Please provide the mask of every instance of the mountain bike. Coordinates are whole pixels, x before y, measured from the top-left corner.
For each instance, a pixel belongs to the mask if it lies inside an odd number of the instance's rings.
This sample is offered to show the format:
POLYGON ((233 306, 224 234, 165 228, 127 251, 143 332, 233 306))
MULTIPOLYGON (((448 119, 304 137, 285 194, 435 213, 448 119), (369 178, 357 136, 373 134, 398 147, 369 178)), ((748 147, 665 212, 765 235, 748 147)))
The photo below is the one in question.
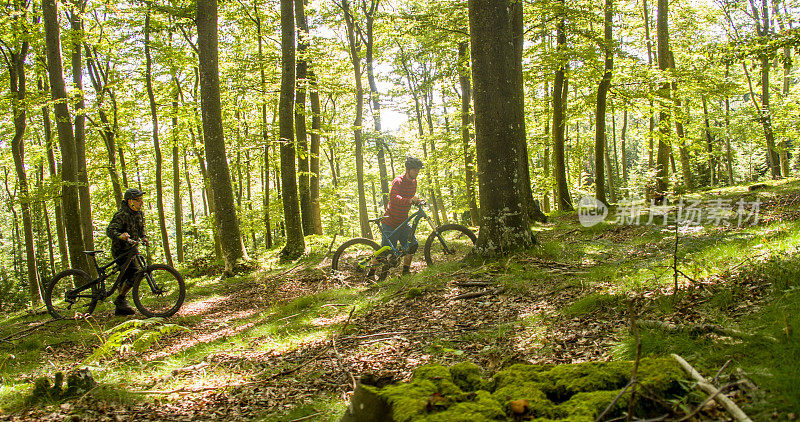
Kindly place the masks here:
MULTIPOLYGON (((377 225, 378 231, 385 241, 405 225, 411 223, 410 236, 415 233, 421 220, 426 220, 433 230, 424 243, 423 252, 427 266, 461 260, 472 250, 477 239, 475 234, 468 228, 459 224, 445 224, 437 227, 425 211, 427 204, 423 201, 416 205, 418 210, 412 214, 396 229, 388 235, 381 230, 380 223, 383 217, 368 220, 377 225)), ((365 238, 353 238, 343 243, 334 253, 332 259, 332 269, 351 273, 365 279, 380 281, 386 278, 390 269, 396 266, 408 252, 404 248, 392 245, 383 247, 373 240, 365 238)))
POLYGON ((139 241, 128 241, 134 247, 126 254, 101 267, 97 262, 96 255, 104 251, 84 251, 91 259, 99 277, 94 279, 82 269, 69 269, 56 274, 45 290, 44 300, 49 313, 56 319, 71 319, 92 313, 99 302, 109 297, 121 288, 126 270, 135 261, 140 269, 135 273, 131 292, 134 303, 139 312, 148 317, 168 317, 174 315, 181 307, 185 298, 186 289, 184 280, 180 273, 171 266, 160 264, 146 265, 144 259, 138 250, 139 241), (117 277, 110 289, 106 290, 106 280, 118 273, 117 277))

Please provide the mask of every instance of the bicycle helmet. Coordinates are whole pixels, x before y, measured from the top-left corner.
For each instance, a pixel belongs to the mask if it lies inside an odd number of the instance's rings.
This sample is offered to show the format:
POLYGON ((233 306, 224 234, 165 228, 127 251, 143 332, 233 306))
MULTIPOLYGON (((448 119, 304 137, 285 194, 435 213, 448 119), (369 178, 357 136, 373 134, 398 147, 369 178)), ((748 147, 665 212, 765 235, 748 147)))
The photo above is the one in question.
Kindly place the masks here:
POLYGON ((423 162, 419 159, 415 157, 411 156, 407 156, 405 161, 405 165, 406 169, 421 169, 425 166, 423 166, 423 162))

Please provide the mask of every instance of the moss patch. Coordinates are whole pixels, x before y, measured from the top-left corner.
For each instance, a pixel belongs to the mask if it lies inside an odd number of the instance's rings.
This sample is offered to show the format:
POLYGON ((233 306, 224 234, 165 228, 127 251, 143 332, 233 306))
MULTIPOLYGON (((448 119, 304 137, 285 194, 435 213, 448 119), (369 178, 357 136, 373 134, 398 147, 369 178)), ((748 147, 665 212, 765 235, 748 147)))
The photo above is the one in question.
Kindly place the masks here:
MULTIPOLYGON (((382 388, 368 387, 390 406, 393 420, 397 422, 506 421, 521 417, 528 419, 554 421, 592 421, 606 408, 629 382, 632 365, 630 361, 594 362, 566 365, 514 365, 487 378, 481 377, 481 368, 471 363, 460 363, 449 368, 439 365, 428 365, 418 368, 409 382, 386 386, 382 388), (524 414, 515 413, 511 402, 525 402, 524 414)), ((666 358, 644 358, 640 363, 638 375, 639 383, 653 395, 665 399, 675 398, 685 393, 679 382, 685 378, 682 370, 674 360, 666 358)), ((639 396, 636 404, 637 416, 651 416, 663 413, 665 409, 657 402, 639 396)), ((630 394, 624 393, 607 415, 612 418, 627 410, 630 394)))

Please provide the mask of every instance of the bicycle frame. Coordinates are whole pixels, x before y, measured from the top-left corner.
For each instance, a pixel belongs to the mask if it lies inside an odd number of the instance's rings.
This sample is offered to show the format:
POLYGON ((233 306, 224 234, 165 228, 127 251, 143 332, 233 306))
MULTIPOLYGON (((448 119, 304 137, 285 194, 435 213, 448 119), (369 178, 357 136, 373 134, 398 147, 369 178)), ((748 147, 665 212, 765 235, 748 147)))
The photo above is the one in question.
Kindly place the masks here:
POLYGON ((381 229, 381 225, 380 221, 377 221, 378 228, 383 240, 390 244, 387 246, 383 246, 374 253, 376 257, 388 249, 389 247, 394 256, 400 256, 406 252, 394 247, 393 242, 390 241, 390 238, 407 224, 413 220, 411 226, 411 230, 409 234, 413 236, 416 232, 420 220, 424 219, 430 224, 431 228, 435 228, 435 225, 424 209, 424 204, 417 205, 418 210, 412 214, 402 223, 390 233, 387 236, 381 229))
MULTIPOLYGON (((120 287, 123 276, 134 259, 141 258, 138 251, 135 247, 130 254, 130 257, 126 259, 124 265, 119 265, 108 273, 105 271, 119 262, 120 258, 116 258, 109 263, 101 267, 97 262, 97 259, 94 253, 89 254, 98 273, 98 277, 91 281, 67 292, 67 296, 76 298, 81 297, 88 298, 92 298, 96 296, 98 300, 103 300, 109 297, 120 287), (83 295, 79 294, 97 284, 101 285, 97 294, 83 295), (119 273, 114 283, 107 292, 105 288, 105 281, 116 273, 119 273)), ((147 279, 151 287, 155 292, 155 288, 151 280, 147 279)), ((143 269, 143 262, 138 263, 143 269)))

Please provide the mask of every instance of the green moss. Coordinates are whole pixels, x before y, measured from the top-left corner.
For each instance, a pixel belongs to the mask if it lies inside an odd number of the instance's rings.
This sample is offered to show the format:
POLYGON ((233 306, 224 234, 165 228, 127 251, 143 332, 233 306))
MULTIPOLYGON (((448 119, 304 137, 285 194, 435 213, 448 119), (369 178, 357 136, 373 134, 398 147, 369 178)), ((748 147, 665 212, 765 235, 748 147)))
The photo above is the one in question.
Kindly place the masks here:
POLYGON ((469 392, 487 388, 487 381, 481 377, 481 368, 470 362, 463 362, 452 366, 449 370, 453 381, 462 391, 469 392))
MULTIPOLYGON (((440 365, 427 365, 419 368, 408 383, 396 384, 373 390, 391 406, 393 419, 398 422, 434 422, 512 420, 511 401, 526 399, 529 408, 524 417, 539 421, 592 421, 607 407, 630 380, 632 365, 630 361, 594 362, 566 365, 514 365, 497 373, 489 380, 482 378, 480 368, 472 363, 459 363, 449 369, 440 365)), ((681 368, 670 357, 641 359, 637 379, 654 395, 667 399, 684 394, 679 381, 685 377, 681 368)), ((663 410, 659 404, 640 397, 637 403, 637 415, 653 415, 663 410)), ((610 410, 609 416, 618 416, 627 409, 629 395, 624 393, 610 410)))

